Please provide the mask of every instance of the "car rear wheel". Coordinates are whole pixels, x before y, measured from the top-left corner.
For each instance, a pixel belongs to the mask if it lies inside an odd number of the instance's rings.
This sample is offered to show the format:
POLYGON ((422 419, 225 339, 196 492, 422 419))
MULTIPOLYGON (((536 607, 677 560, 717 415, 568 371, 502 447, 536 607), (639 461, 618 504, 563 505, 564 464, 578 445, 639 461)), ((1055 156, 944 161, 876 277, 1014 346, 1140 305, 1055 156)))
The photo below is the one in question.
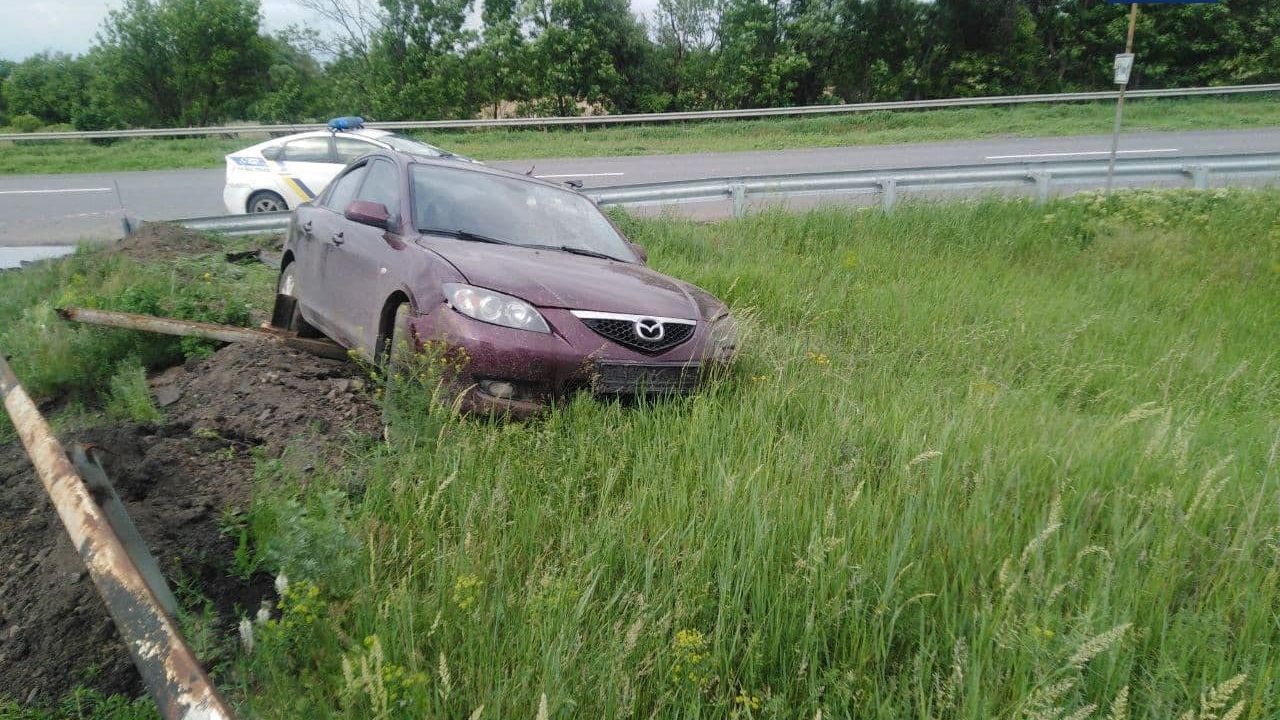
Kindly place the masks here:
POLYGON ((298 284, 296 274, 296 263, 291 263, 282 270, 278 280, 276 297, 272 317, 272 326, 295 333, 300 337, 307 338, 321 338, 323 334, 303 318, 297 299, 298 284))
POLYGON ((249 198, 247 204, 247 211, 252 214, 253 213, 276 212, 289 210, 287 205, 282 197, 277 193, 270 191, 259 191, 252 194, 249 198))

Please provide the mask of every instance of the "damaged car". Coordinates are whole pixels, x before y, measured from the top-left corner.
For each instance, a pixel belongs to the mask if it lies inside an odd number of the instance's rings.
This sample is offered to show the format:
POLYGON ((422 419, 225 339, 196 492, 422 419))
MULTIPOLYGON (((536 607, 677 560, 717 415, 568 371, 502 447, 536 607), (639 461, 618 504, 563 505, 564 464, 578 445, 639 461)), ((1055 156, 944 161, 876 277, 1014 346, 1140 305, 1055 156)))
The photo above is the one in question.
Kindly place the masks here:
POLYGON ((701 289, 648 268, 644 249, 627 241, 617 226, 587 197, 563 185, 483 166, 386 150, 369 154, 351 163, 317 198, 294 211, 284 247, 273 324, 303 335, 324 335, 376 363, 390 363, 398 352, 417 352, 437 343, 463 358, 454 385, 463 407, 473 412, 525 416, 538 412, 556 399, 581 390, 611 397, 692 392, 710 369, 728 364, 735 354, 736 327, 726 305, 701 289))

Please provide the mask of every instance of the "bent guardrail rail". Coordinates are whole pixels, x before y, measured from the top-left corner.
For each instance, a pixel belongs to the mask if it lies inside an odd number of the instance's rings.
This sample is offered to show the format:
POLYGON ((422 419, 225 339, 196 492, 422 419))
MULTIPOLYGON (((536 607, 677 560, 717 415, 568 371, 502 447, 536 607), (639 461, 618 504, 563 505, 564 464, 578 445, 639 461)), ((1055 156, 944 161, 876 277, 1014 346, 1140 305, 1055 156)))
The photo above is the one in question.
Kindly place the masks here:
MULTIPOLYGON (((908 110, 1111 100, 1118 98, 1118 90, 973 97, 766 108, 606 115, 452 120, 370 121, 365 127, 383 129, 454 129, 568 126, 593 126, 635 123, 658 123, 726 119, 748 119, 787 116, 854 113, 893 110, 908 110)), ((320 124, 244 124, 212 127, 166 128, 142 128, 118 130, 16 133, 0 134, 0 141, 175 137, 251 134, 286 134, 317 129, 320 124)), ((1228 86, 1133 90, 1126 92, 1127 99, 1205 96, 1280 92, 1280 83, 1228 86)))
POLYGON ((110 520, 68 458, 66 452, 0 353, 0 396, 45 489, 126 644, 144 682, 165 720, 232 720, 232 714, 181 635, 176 621, 166 610, 126 547, 111 526, 110 520))
MULTIPOLYGON (((642 206, 730 200, 734 217, 742 217, 753 198, 831 194, 874 194, 887 212, 898 203, 900 191, 925 192, 987 191, 1034 189, 1038 201, 1043 203, 1064 186, 1102 186, 1107 174, 1107 159, 980 164, 960 166, 859 170, 798 174, 711 178, 583 189, 582 193, 600 205, 642 206)), ((1213 179, 1227 183, 1244 178, 1280 178, 1280 152, 1142 159, 1127 158, 1116 161, 1115 177, 1138 183, 1184 182, 1197 189, 1207 189, 1213 179)), ((219 216, 173 221, 187 228, 233 235, 283 231, 289 226, 290 212, 219 216)))

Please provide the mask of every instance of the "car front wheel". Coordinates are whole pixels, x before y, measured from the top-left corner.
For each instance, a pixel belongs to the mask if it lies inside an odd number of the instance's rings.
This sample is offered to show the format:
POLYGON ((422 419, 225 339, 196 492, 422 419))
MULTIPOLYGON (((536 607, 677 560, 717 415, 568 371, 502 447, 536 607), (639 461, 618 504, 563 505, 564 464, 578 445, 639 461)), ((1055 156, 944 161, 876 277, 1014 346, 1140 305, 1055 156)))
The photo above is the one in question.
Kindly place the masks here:
POLYGON ((250 213, 279 212, 289 210, 284 200, 279 194, 269 191, 259 191, 251 195, 247 203, 247 211, 250 213))

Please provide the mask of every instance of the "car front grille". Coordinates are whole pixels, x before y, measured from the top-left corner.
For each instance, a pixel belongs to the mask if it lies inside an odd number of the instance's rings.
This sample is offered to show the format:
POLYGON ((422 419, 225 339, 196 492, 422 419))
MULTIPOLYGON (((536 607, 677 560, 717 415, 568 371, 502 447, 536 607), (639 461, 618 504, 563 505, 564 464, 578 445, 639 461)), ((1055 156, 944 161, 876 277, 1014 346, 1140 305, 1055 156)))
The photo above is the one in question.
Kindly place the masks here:
POLYGON ((618 395, 667 394, 683 394, 692 392, 698 387, 700 368, 697 364, 674 363, 669 364, 617 363, 601 362, 597 366, 592 388, 596 393, 618 395))
POLYGON ((641 316, 627 317, 612 316, 603 318, 603 313, 598 314, 576 313, 585 325, 600 335, 618 344, 645 354, 656 355, 671 349, 689 340, 694 333, 696 326, 692 321, 650 318, 641 316), (660 336, 655 338, 641 336, 641 323, 648 323, 643 327, 660 336))

